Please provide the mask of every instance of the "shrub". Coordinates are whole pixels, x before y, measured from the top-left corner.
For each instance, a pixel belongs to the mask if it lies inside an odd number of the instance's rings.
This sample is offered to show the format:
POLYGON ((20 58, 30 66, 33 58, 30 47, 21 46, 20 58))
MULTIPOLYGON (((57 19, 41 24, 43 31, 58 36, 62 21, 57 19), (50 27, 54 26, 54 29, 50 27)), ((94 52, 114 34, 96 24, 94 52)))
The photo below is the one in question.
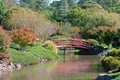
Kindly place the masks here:
POLYGON ((4 52, 8 52, 9 46, 10 48, 11 39, 10 35, 4 30, 3 29, 1 25, 0 28, 0 53, 4 52))
POLYGON ((91 46, 98 46, 99 44, 97 40, 93 39, 89 39, 91 44, 91 46))
POLYGON ((117 33, 113 38, 113 40, 112 47, 116 48, 120 48, 120 34, 117 35, 117 33))
POLYGON ((105 70, 114 70, 120 68, 120 61, 117 59, 111 56, 107 56, 109 57, 105 57, 101 60, 102 66, 103 66, 105 70))
POLYGON ((101 43, 104 43, 108 45, 112 42, 112 37, 118 33, 118 27, 114 27, 104 26, 97 26, 99 27, 95 27, 90 30, 87 31, 87 34, 91 37, 89 38, 95 39, 101 43))
POLYGON ((12 36, 13 42, 20 45, 22 47, 20 48, 25 48, 28 44, 32 44, 36 42, 36 36, 33 31, 32 29, 28 28, 17 28, 19 29, 14 29, 12 32, 12 36))
POLYGON ((99 45, 105 48, 109 47, 107 45, 103 43, 104 44, 99 45))
POLYGON ((120 57, 120 50, 115 48, 111 49, 113 50, 108 51, 107 56, 120 57))
POLYGON ((55 36, 51 36, 47 39, 56 39, 63 38, 67 38, 65 36, 61 35, 53 35, 55 36))
POLYGON ((13 49, 19 50, 20 49, 20 45, 19 44, 11 43, 10 48, 15 48, 13 49))
POLYGON ((55 44, 51 41, 46 41, 44 45, 42 46, 45 47, 47 49, 48 49, 57 54, 58 52, 58 50, 55 44))
POLYGON ((118 74, 117 77, 114 78, 114 80, 119 80, 120 78, 120 74, 118 74))

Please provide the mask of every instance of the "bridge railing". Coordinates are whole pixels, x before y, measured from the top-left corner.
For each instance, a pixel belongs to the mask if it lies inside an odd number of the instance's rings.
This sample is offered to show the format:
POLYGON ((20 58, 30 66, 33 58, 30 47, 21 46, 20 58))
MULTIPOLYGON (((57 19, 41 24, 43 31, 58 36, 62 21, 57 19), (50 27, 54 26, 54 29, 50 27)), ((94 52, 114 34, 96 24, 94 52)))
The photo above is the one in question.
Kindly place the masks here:
POLYGON ((66 47, 79 48, 90 48, 90 42, 91 41, 82 39, 74 38, 64 38, 60 39, 52 39, 51 41, 55 43, 57 46, 66 47))

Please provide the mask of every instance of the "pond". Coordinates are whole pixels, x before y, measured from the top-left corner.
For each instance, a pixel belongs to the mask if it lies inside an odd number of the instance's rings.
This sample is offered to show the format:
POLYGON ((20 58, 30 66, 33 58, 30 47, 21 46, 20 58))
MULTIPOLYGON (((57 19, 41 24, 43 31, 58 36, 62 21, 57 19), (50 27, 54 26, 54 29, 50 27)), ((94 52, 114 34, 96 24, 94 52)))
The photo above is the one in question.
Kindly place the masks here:
POLYGON ((0 72, 0 80, 92 80, 97 79, 95 78, 99 75, 98 74, 102 72, 102 69, 100 65, 99 66, 100 62, 100 58, 98 56, 79 55, 81 56, 75 55, 64 55, 66 56, 62 56, 58 61, 51 61, 44 63, 39 64, 25 67, 19 70, 16 70, 12 72, 1 74, 0 72))

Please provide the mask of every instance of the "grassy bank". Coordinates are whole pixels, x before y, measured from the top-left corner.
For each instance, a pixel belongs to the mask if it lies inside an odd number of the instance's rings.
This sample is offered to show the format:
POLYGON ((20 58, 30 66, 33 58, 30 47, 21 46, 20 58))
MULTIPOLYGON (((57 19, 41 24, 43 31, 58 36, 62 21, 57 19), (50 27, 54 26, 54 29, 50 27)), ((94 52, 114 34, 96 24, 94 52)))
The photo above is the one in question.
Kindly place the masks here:
POLYGON ((34 64, 39 62, 41 58, 42 59, 46 59, 50 60, 57 59, 59 56, 51 51, 44 48, 40 46, 29 46, 25 49, 27 50, 21 51, 11 48, 9 51, 10 60, 13 62, 18 63, 24 65, 34 64))

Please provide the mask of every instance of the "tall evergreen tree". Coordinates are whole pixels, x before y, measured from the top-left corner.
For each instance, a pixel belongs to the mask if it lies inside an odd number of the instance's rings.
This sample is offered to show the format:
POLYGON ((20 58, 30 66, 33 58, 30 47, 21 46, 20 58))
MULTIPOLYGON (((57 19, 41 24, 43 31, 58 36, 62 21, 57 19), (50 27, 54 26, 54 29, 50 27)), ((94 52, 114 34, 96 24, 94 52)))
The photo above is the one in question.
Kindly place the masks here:
POLYGON ((76 2, 77 4, 76 0, 67 0, 69 8, 70 9, 77 6, 77 5, 76 2))
POLYGON ((53 1, 53 3, 51 5, 53 12, 52 19, 57 20, 59 22, 66 22, 67 20, 68 8, 69 10, 68 5, 68 4, 67 0, 61 0, 59 1, 53 1))
POLYGON ((81 5, 88 1, 93 1, 91 0, 79 0, 78 3, 80 5, 81 5))
POLYGON ((21 6, 29 8, 35 10, 46 10, 48 6, 49 2, 49 0, 20 0, 20 4, 21 6))
POLYGON ((120 0, 101 0, 100 6, 101 4, 103 8, 111 12, 112 11, 116 10, 115 9, 118 5, 119 3, 120 5, 120 0))
POLYGON ((61 21, 65 22, 66 21, 66 17, 68 13, 68 5, 67 0, 61 0, 60 13, 61 21))

